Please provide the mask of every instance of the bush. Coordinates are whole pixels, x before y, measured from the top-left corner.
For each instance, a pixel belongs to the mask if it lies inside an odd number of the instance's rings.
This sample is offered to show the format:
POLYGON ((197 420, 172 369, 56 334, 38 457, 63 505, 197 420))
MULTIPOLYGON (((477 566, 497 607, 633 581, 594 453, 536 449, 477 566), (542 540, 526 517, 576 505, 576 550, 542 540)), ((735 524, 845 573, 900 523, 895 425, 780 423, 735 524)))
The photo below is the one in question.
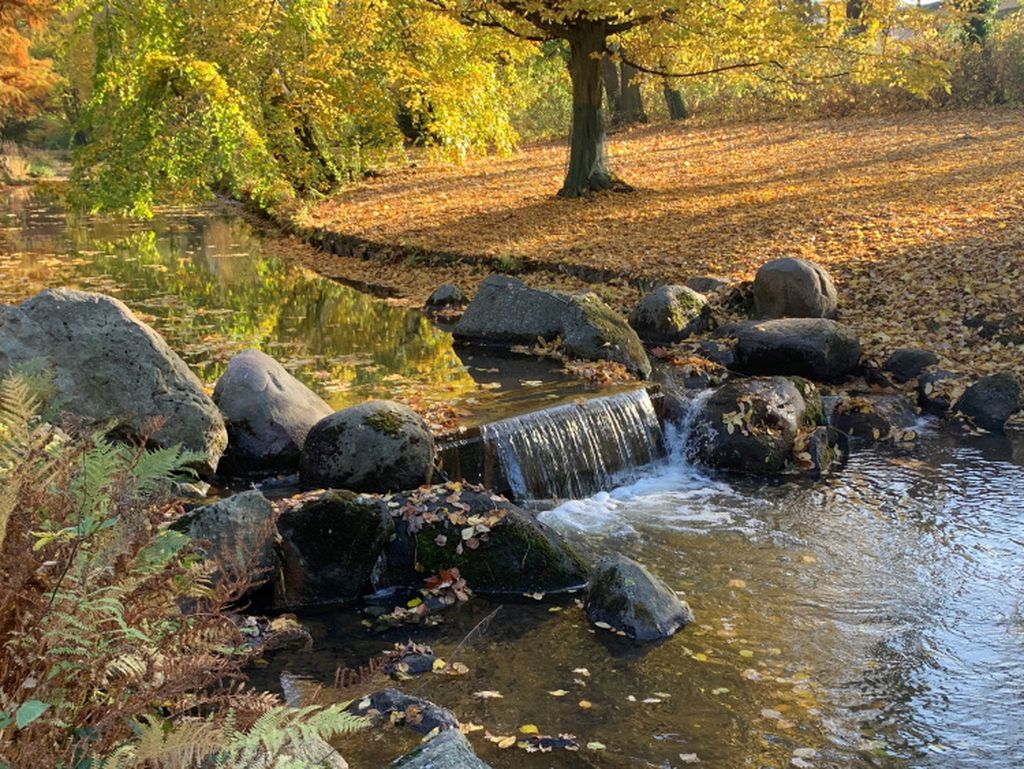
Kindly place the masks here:
POLYGON ((187 537, 165 525, 182 511, 170 495, 173 481, 196 456, 176 448, 149 451, 140 446, 110 443, 102 435, 55 427, 40 420, 40 400, 25 377, 7 377, 0 386, 0 766, 82 769, 104 765, 100 757, 116 753, 117 766, 193 766, 225 756, 259 756, 268 769, 293 738, 318 730, 352 729, 360 723, 335 708, 307 712, 281 709, 272 694, 241 694, 242 667, 250 657, 227 608, 246 585, 212 585, 209 576, 216 565, 203 562, 187 537), (174 738, 183 730, 189 739, 174 738))
POLYGON ((1019 12, 997 23, 992 38, 992 53, 993 65, 996 81, 1001 97, 1005 101, 1017 104, 1024 103, 1024 13, 1019 12))

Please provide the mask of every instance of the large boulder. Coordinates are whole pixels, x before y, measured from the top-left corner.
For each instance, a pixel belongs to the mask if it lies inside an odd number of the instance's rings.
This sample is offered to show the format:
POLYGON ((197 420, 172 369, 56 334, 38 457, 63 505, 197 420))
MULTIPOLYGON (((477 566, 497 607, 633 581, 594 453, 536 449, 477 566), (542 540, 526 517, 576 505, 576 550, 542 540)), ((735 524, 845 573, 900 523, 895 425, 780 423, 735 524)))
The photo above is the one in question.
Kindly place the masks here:
POLYGON ((775 320, 739 322, 724 327, 721 332, 736 339, 733 367, 743 373, 761 375, 779 375, 798 376, 817 381, 837 381, 851 373, 859 362, 860 346, 858 338, 851 329, 832 320, 821 318, 788 318, 775 320))
POLYGON ((643 297, 630 316, 629 322, 641 338, 652 342, 673 343, 706 329, 710 322, 706 299, 703 295, 685 286, 677 285, 663 285, 643 297))
POLYGON ((662 581, 638 563, 618 553, 605 557, 595 568, 587 595, 586 612, 592 622, 607 624, 614 630, 623 632, 630 638, 643 642, 660 640, 669 637, 693 620, 692 610, 662 581))
POLYGON ((271 579, 277 563, 275 545, 277 532, 273 505, 258 491, 252 490, 233 495, 215 503, 197 508, 174 525, 183 530, 193 539, 201 541, 203 554, 218 565, 213 579, 248 580, 254 588, 271 579))
POLYGON ((968 387, 955 405, 955 411, 967 416, 978 426, 992 432, 1002 432, 1009 417, 1018 411, 1022 406, 1020 381, 1013 375, 1008 373, 999 373, 983 377, 968 387))
POLYGON ((591 360, 607 360, 620 363, 633 373, 644 378, 650 377, 651 367, 639 337, 619 315, 591 292, 568 293, 530 288, 516 278, 493 274, 484 280, 454 330, 454 336, 464 340, 504 344, 534 344, 538 339, 551 340, 561 337, 566 352, 571 356, 591 360))
POLYGON ((213 473, 227 443, 227 433, 219 410, 203 389, 202 383, 154 330, 134 316, 122 302, 101 294, 65 289, 48 289, 16 306, 0 306, 0 372, 42 363, 52 375, 59 406, 68 412, 99 424, 112 424, 115 435, 144 436, 158 446, 181 445, 206 457, 198 465, 201 471, 213 473))
POLYGON ((330 490, 300 497, 285 505, 278 520, 281 542, 281 578, 276 586, 275 604, 282 606, 322 605, 353 600, 371 591, 374 571, 394 532, 394 526, 388 506, 379 498, 364 496, 345 491, 330 490))
POLYGON ((688 450, 693 457, 710 467, 759 474, 769 474, 783 471, 791 457, 798 429, 810 424, 806 403, 798 388, 791 380, 781 377, 734 380, 719 388, 701 403, 693 418, 688 450))
POLYGON ((918 348, 899 348, 891 353, 883 365, 883 369, 890 374, 897 383, 904 383, 919 376, 925 369, 938 363, 939 359, 933 352, 918 348))
POLYGON ((823 268, 816 264, 800 258, 781 258, 767 262, 757 272, 753 286, 754 310, 756 317, 765 319, 786 318, 834 318, 837 310, 837 293, 831 278, 823 268))
POLYGON ((316 423, 309 432, 301 455, 300 472, 302 481, 306 486, 339 488, 368 492, 387 492, 414 488, 429 482, 433 470, 434 442, 431 432, 422 418, 408 407, 391 401, 370 401, 329 414, 316 423))
POLYGON ((578 588, 587 581, 587 568, 577 554, 552 530, 538 521, 533 514, 478 486, 456 483, 420 489, 412 494, 394 495, 390 502, 396 525, 396 535, 388 550, 388 583, 418 587, 425 574, 434 574, 456 567, 471 589, 479 593, 520 595, 524 593, 555 592, 578 588))
POLYGON ((249 349, 233 357, 215 386, 213 398, 225 418, 228 434, 228 446, 220 466, 222 470, 229 472, 272 470, 292 471, 298 468, 301 449, 309 431, 315 423, 333 412, 329 405, 283 368, 276 360, 256 349, 249 349))

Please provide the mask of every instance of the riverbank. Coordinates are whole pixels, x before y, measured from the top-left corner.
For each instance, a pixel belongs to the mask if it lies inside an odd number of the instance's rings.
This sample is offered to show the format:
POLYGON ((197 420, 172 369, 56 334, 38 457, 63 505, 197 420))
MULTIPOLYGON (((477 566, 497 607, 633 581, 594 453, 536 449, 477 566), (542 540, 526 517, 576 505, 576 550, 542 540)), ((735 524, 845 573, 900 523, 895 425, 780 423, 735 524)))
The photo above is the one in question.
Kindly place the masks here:
POLYGON ((288 226, 326 245, 326 251, 296 251, 300 262, 329 276, 383 286, 391 294, 418 305, 437 284, 454 281, 471 293, 483 276, 494 271, 514 273, 531 285, 574 289, 589 286, 620 311, 631 310, 647 285, 709 274, 747 280, 764 261, 785 255, 808 258, 828 268, 842 294, 841 318, 858 332, 868 355, 882 359, 895 348, 912 345, 936 351, 944 367, 982 374, 1010 370, 1024 376, 1024 318, 1017 294, 1024 267, 1024 159, 1018 149, 1024 133, 1020 110, 994 109, 690 130, 684 126, 652 126, 614 136, 610 148, 614 169, 638 190, 571 202, 553 197, 562 171, 564 146, 549 144, 531 146, 507 159, 491 158, 459 168, 425 165, 394 170, 289 216, 288 226))

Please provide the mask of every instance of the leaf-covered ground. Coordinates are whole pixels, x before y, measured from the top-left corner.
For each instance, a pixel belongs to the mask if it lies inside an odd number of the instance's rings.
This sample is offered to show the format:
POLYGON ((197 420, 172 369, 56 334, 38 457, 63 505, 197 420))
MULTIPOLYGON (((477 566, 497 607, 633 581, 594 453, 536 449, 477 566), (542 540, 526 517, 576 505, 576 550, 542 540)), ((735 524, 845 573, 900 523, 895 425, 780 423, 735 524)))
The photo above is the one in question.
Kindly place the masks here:
MULTIPOLYGON (((584 284, 559 272, 566 265, 606 268, 624 276, 643 276, 675 282, 704 273, 750 278, 761 263, 776 256, 797 255, 825 264, 839 286, 842 318, 859 330, 868 351, 879 356, 900 345, 922 345, 935 350, 949 367, 980 372, 1009 368, 1024 376, 1024 303, 1020 294, 1024 271, 1024 112, 1001 109, 696 129, 679 126, 655 126, 613 136, 610 151, 613 167, 637 192, 604 194, 585 201, 556 199, 567 148, 554 144, 532 146, 508 159, 490 159, 459 168, 425 165, 395 170, 315 206, 304 215, 306 223, 382 243, 503 260, 514 271, 517 260, 550 262, 552 272, 531 272, 524 278, 532 284, 577 287, 584 284)), ((362 260, 317 254, 304 260, 326 273, 392 286, 412 301, 420 301, 440 282, 453 279, 469 291, 491 269, 478 261, 426 268, 414 259, 362 260)), ((636 300, 637 291, 616 280, 595 289, 623 309, 636 300)))

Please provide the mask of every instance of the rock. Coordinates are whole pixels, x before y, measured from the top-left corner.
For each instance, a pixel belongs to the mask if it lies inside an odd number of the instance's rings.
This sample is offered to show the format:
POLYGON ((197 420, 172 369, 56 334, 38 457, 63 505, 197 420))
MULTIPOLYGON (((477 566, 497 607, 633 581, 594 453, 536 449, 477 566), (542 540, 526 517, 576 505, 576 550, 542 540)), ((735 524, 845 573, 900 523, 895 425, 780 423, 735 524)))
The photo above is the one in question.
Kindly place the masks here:
POLYGON ((725 369, 731 368, 735 362, 735 351, 733 345, 726 342, 712 339, 706 339, 700 341, 697 346, 697 351, 700 356, 725 369))
POLYGON ((374 692, 359 700, 353 701, 347 710, 353 714, 365 717, 374 722, 382 720, 390 723, 392 714, 396 714, 396 720, 421 734, 428 734, 436 729, 442 733, 450 730, 458 733, 459 722, 451 711, 427 700, 406 694, 396 689, 387 688, 374 692), (415 721, 405 717, 408 712, 415 712, 419 716, 415 721))
POLYGON ((918 416, 913 403, 903 395, 874 396, 846 396, 839 398, 833 408, 831 422, 836 429, 851 437, 871 441, 884 441, 914 424, 918 416))
POLYGON ((694 416, 688 449, 692 456, 707 465, 715 468, 761 474, 775 473, 784 469, 792 453, 797 432, 807 421, 806 403, 794 383, 783 377, 734 380, 721 387, 703 402, 694 416))
POLYGON ((700 294, 707 294, 712 293, 728 286, 731 282, 729 278, 718 276, 696 276, 687 279, 685 283, 686 287, 700 294))
POLYGON ((489 765, 477 757, 467 739, 457 730, 446 730, 419 746, 410 753, 398 759, 389 765, 393 769, 490 769, 489 765))
POLYGON ((643 297, 630 316, 629 323, 641 338, 652 342, 675 343, 695 333, 706 330, 710 322, 710 318, 705 297, 686 286, 672 285, 663 285, 643 297))
POLYGON ((1020 381, 1013 375, 1006 372, 986 376, 969 386, 956 403, 954 410, 968 417, 978 426, 992 432, 1002 432, 1006 421, 1022 407, 1020 381))
POLYGON ((720 332, 736 338, 734 369, 747 374, 800 376, 817 381, 836 381, 851 373, 857 365, 860 357, 860 343, 852 330, 834 321, 822 318, 788 318, 775 320, 742 322, 723 327, 720 332))
POLYGON ((438 286, 425 302, 425 308, 429 311, 449 310, 462 307, 468 304, 469 300, 459 287, 450 283, 438 286))
POLYGON ((923 412, 938 416, 943 416, 952 408, 952 404, 958 400, 963 391, 962 378, 959 374, 944 370, 924 372, 918 378, 917 394, 918 398, 918 404, 923 412))
POLYGON ((258 350, 249 349, 233 357, 215 386, 213 398, 225 418, 228 434, 228 447, 219 467, 226 472, 243 472, 259 470, 289 471, 298 468, 301 449, 309 431, 315 423, 332 412, 331 407, 269 356, 258 350))
POLYGON ((653 380, 662 387, 662 394, 675 394, 688 390, 703 389, 723 383, 729 376, 728 371, 719 364, 706 358, 694 355, 685 357, 673 358, 663 363, 657 361, 653 370, 653 380))
POLYGON ((394 533, 394 526, 388 507, 380 498, 360 496, 350 492, 333 490, 304 496, 295 505, 287 507, 278 519, 281 542, 282 575, 275 597, 275 603, 280 606, 323 605, 350 601, 370 592, 375 567, 394 533))
POLYGON ((538 521, 533 514, 480 487, 462 483, 431 487, 411 494, 394 495, 396 535, 388 550, 388 584, 419 587, 424 577, 455 566, 473 591, 480 593, 521 595, 525 593, 564 591, 582 586, 587 580, 587 568, 577 554, 552 530, 538 521), (466 538, 466 530, 474 528, 466 520, 474 516, 489 523, 486 532, 477 531, 466 538), (463 507, 454 507, 451 498, 463 507))
POLYGON ((818 477, 826 475, 841 462, 848 452, 848 441, 839 431, 832 427, 824 426, 819 426, 804 435, 798 435, 798 443, 794 448, 794 456, 798 465, 802 470, 818 477))
POLYGON ((233 620, 244 637, 249 648, 265 653, 283 650, 311 650, 314 641, 308 630, 300 624, 294 615, 285 614, 272 618, 251 615, 233 620))
POLYGON ((122 302, 101 294, 64 289, 48 289, 16 306, 0 306, 0 372, 43 361, 51 374, 61 409, 96 423, 114 423, 114 434, 145 437, 158 446, 181 445, 206 457, 198 465, 201 472, 213 473, 228 441, 222 416, 204 390, 200 381, 154 330, 136 318, 122 302))
POLYGON ((300 460, 300 478, 306 486, 340 488, 368 492, 382 492, 415 488, 429 482, 433 468, 434 443, 432 435, 423 419, 408 407, 391 401, 370 401, 328 415, 314 425, 307 436, 300 460))
POLYGON ((896 350, 889 356, 884 364, 883 369, 891 374, 893 379, 898 383, 904 383, 919 376, 924 369, 939 362, 938 357, 930 351, 916 348, 901 348, 896 350))
POLYGON ((783 258, 770 261, 763 265, 756 274, 753 287, 755 317, 766 319, 789 318, 834 318, 837 310, 837 294, 833 282, 825 270, 818 265, 800 258, 783 258))
POLYGON ((191 538, 207 543, 202 549, 205 556, 219 565, 214 579, 249 579, 254 588, 271 579, 277 564, 275 545, 277 533, 273 505, 258 491, 246 491, 223 499, 213 504, 197 508, 175 524, 175 528, 183 529, 191 538))
POLYGON ((550 341, 561 336, 566 353, 571 356, 591 360, 607 360, 620 363, 633 373, 643 378, 650 377, 651 367, 639 337, 621 317, 591 292, 568 293, 550 290, 532 289, 517 279, 501 275, 492 275, 485 279, 454 329, 454 334, 458 339, 503 344, 535 344, 538 338, 550 341))
POLYGON ((586 611, 591 621, 605 623, 613 629, 624 631, 628 637, 641 642, 660 640, 669 637, 694 619, 689 607, 666 585, 640 564, 620 554, 614 554, 603 559, 595 568, 587 594, 586 611))

